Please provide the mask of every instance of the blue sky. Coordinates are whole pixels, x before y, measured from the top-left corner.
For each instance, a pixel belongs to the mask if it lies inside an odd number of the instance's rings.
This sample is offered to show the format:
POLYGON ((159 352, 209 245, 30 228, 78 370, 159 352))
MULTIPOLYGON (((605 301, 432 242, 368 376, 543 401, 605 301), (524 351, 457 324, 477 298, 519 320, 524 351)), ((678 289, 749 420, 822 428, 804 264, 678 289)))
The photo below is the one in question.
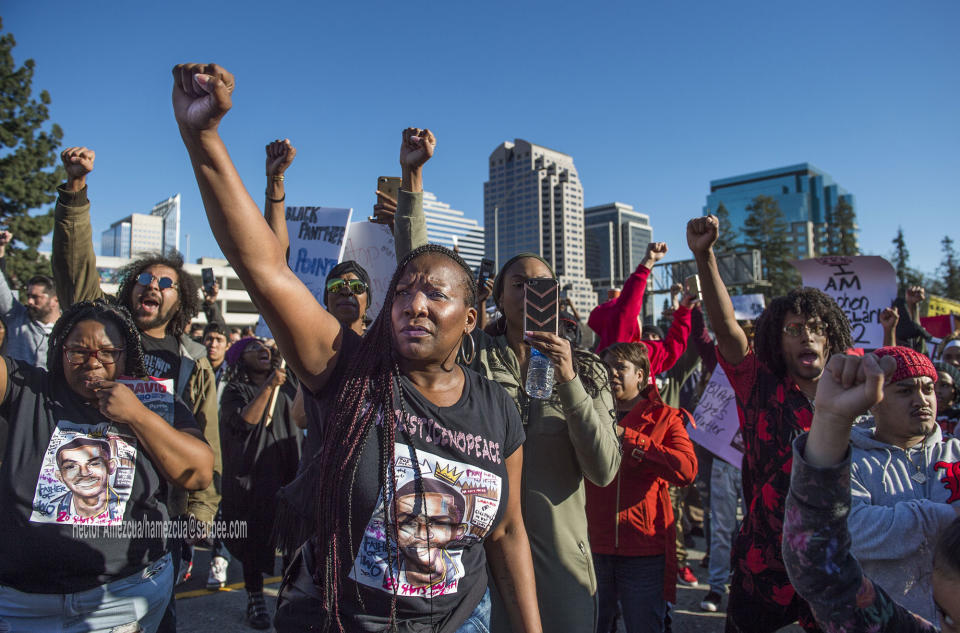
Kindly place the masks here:
POLYGON ((65 129, 65 145, 88 145, 97 151, 96 169, 89 182, 96 236, 112 222, 180 191, 183 197, 183 232, 191 234, 191 258, 220 254, 204 217, 195 182, 170 107, 171 66, 182 61, 216 61, 237 75, 234 108, 220 128, 250 192, 262 202, 264 145, 274 138, 290 137, 299 153, 287 176, 287 203, 354 207, 355 215, 368 216, 378 175, 398 174, 399 131, 407 125, 429 126, 439 136, 438 150, 426 171, 426 189, 480 221, 487 156, 501 141, 521 138, 573 155, 589 206, 619 199, 650 215, 656 238, 669 243, 668 260, 686 258, 685 220, 700 213, 711 179, 809 161, 856 195, 863 251, 887 256, 898 224, 904 227, 913 265, 932 273, 940 261, 939 241, 944 234, 960 239, 956 224, 960 175, 960 37, 960 4, 953 0, 783 3, 765 2, 608 2, 594 7, 582 2, 515 2, 297 3, 291 2, 7 3, 2 26, 16 37, 15 61, 37 60, 34 88, 50 90, 52 118, 65 129))

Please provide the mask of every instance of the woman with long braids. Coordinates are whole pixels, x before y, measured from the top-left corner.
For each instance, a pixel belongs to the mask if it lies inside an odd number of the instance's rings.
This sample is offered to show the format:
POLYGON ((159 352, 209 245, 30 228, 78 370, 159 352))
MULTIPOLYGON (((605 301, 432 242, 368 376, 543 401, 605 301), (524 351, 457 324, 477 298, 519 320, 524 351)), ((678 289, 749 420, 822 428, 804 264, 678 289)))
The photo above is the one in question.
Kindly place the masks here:
POLYGON ((228 369, 224 377, 226 384, 220 404, 221 444, 224 466, 222 511, 225 522, 242 521, 247 525, 246 535, 225 541, 229 551, 242 563, 245 588, 248 594, 247 621, 253 628, 267 629, 271 622, 263 596, 263 573, 273 575, 275 564, 275 549, 270 538, 277 509, 276 493, 296 476, 302 435, 292 419, 291 412, 297 389, 271 349, 257 338, 249 337, 235 342, 225 354, 228 369))
POLYGON ((138 329, 124 308, 98 301, 77 303, 65 311, 52 330, 46 370, 5 357, 0 362, 0 433, 6 447, 0 472, 0 618, 13 631, 80 630, 95 632, 132 628, 150 633, 156 630, 173 590, 173 567, 162 525, 169 520, 166 504, 170 485, 190 490, 204 489, 213 479, 213 455, 189 409, 179 399, 174 402, 172 423, 143 404, 133 390, 155 391, 157 383, 147 379, 138 329), (124 385, 120 377, 141 379, 124 385))
MULTIPOLYGON (((314 535, 298 552, 286 573, 274 624, 277 631, 435 631, 450 633, 486 630, 488 620, 487 563, 508 603, 513 626, 520 632, 541 632, 531 557, 518 496, 523 458, 523 434, 516 408, 499 386, 456 364, 459 348, 476 324, 474 282, 469 267, 452 252, 440 246, 423 246, 403 257, 384 297, 384 308, 362 338, 343 326, 316 301, 288 267, 281 248, 240 179, 216 128, 232 104, 233 76, 216 65, 189 65, 174 67, 173 106, 216 239, 263 314, 285 359, 304 385, 310 436, 322 435, 319 450, 301 476, 314 478, 318 507, 314 535)), ((421 138, 408 140, 419 148, 406 156, 419 169, 429 156, 421 138)))

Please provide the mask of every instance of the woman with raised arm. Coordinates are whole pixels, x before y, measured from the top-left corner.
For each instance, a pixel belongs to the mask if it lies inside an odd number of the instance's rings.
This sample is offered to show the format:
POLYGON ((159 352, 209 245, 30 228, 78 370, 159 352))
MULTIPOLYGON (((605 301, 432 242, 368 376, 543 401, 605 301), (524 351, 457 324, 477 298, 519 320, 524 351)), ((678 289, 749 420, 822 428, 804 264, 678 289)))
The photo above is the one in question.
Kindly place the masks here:
POLYGON ((178 398, 161 405, 165 418, 144 405, 134 392, 155 395, 160 384, 147 378, 138 329, 126 309, 99 301, 75 303, 61 317, 51 331, 46 370, 8 357, 0 357, 0 444, 5 446, 0 473, 0 624, 0 631, 156 631, 173 591, 174 573, 165 530, 170 519, 167 504, 171 485, 194 491, 208 487, 213 477, 213 454, 189 409, 178 398))
MULTIPOLYGON (((319 507, 313 537, 300 549, 285 576, 275 621, 276 631, 334 630, 481 631, 488 625, 487 562, 501 591, 509 598, 511 619, 517 631, 541 631, 532 565, 518 494, 522 464, 523 431, 515 408, 499 386, 455 364, 460 345, 476 324, 474 284, 468 265, 446 248, 429 246, 413 250, 401 261, 384 298, 384 308, 363 338, 343 326, 317 303, 306 286, 287 268, 283 251, 241 181, 216 128, 230 107, 234 77, 218 66, 193 64, 174 67, 173 104, 182 136, 191 158, 211 226, 218 242, 271 328, 282 354, 305 386, 309 434, 323 436, 319 450, 301 476, 314 478, 319 507)), ((430 157, 421 151, 419 167, 430 157)))

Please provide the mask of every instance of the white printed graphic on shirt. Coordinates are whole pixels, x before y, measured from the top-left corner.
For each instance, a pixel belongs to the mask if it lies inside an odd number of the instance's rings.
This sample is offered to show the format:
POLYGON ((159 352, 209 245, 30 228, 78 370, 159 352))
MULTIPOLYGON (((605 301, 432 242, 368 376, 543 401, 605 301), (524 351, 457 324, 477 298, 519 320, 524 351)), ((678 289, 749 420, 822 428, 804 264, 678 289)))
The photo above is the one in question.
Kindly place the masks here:
POLYGON ((137 452, 136 436, 123 434, 112 424, 82 425, 60 420, 50 439, 41 467, 30 518, 32 522, 70 524, 112 525, 122 521, 126 504, 132 490, 137 452))
POLYGON ((491 529, 500 504, 502 481, 500 476, 470 465, 452 460, 418 449, 415 456, 419 459, 419 482, 415 474, 417 468, 410 446, 397 443, 395 447, 396 515, 399 536, 397 542, 391 541, 391 550, 388 554, 386 540, 387 525, 383 490, 365 531, 350 577, 359 583, 403 596, 431 597, 456 593, 464 571, 461 561, 463 547, 480 542, 491 529), (400 568, 395 567, 399 556, 400 568))

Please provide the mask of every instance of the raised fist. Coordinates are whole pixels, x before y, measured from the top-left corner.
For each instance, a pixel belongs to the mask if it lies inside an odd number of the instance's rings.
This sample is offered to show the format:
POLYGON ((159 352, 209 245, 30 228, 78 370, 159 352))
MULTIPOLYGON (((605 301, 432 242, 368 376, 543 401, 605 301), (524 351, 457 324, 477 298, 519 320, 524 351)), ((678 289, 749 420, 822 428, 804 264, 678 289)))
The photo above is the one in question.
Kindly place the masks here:
POLYGON ((173 91, 172 96, 175 118, 181 130, 197 132, 216 129, 220 121, 232 105, 232 93, 234 89, 234 78, 232 74, 216 64, 179 64, 173 68, 173 91))
POLYGON ((899 321, 899 313, 896 307, 892 307, 890 308, 886 308, 879 314, 879 321, 885 331, 893 330, 897 325, 899 321))
POLYGON ((13 234, 8 230, 0 231, 0 247, 5 247, 12 242, 13 238, 13 234))
POLYGON ((708 252, 719 237, 719 221, 717 217, 712 215, 695 218, 689 221, 687 227, 687 240, 689 248, 695 255, 708 252))
POLYGON ((266 174, 268 178, 283 175, 292 162, 296 155, 296 150, 292 145, 288 139, 278 140, 269 143, 266 147, 266 174))
POLYGON ((850 355, 836 354, 830 358, 818 382, 815 403, 815 409, 818 416, 825 413, 830 418, 839 424, 850 425, 857 416, 865 413, 883 399, 883 387, 886 375, 892 375, 896 368, 896 360, 890 356, 885 356, 879 359, 871 353, 861 357, 850 355))
POLYGON ((68 176, 68 180, 77 180, 82 179, 93 170, 94 166, 95 155, 94 151, 85 147, 71 147, 61 151, 61 159, 68 176))
POLYGON ((665 242, 652 242, 648 244, 646 252, 643 259, 641 260, 640 265, 652 270, 653 266, 664 257, 668 249, 665 242))
POLYGON ((402 134, 402 142, 400 152, 400 165, 406 169, 416 169, 422 167, 433 155, 436 145, 436 138, 430 130, 411 127, 404 130, 402 134))
POLYGON ((925 289, 920 286, 911 286, 906 290, 905 297, 906 303, 910 305, 915 305, 921 302, 925 299, 925 289))

